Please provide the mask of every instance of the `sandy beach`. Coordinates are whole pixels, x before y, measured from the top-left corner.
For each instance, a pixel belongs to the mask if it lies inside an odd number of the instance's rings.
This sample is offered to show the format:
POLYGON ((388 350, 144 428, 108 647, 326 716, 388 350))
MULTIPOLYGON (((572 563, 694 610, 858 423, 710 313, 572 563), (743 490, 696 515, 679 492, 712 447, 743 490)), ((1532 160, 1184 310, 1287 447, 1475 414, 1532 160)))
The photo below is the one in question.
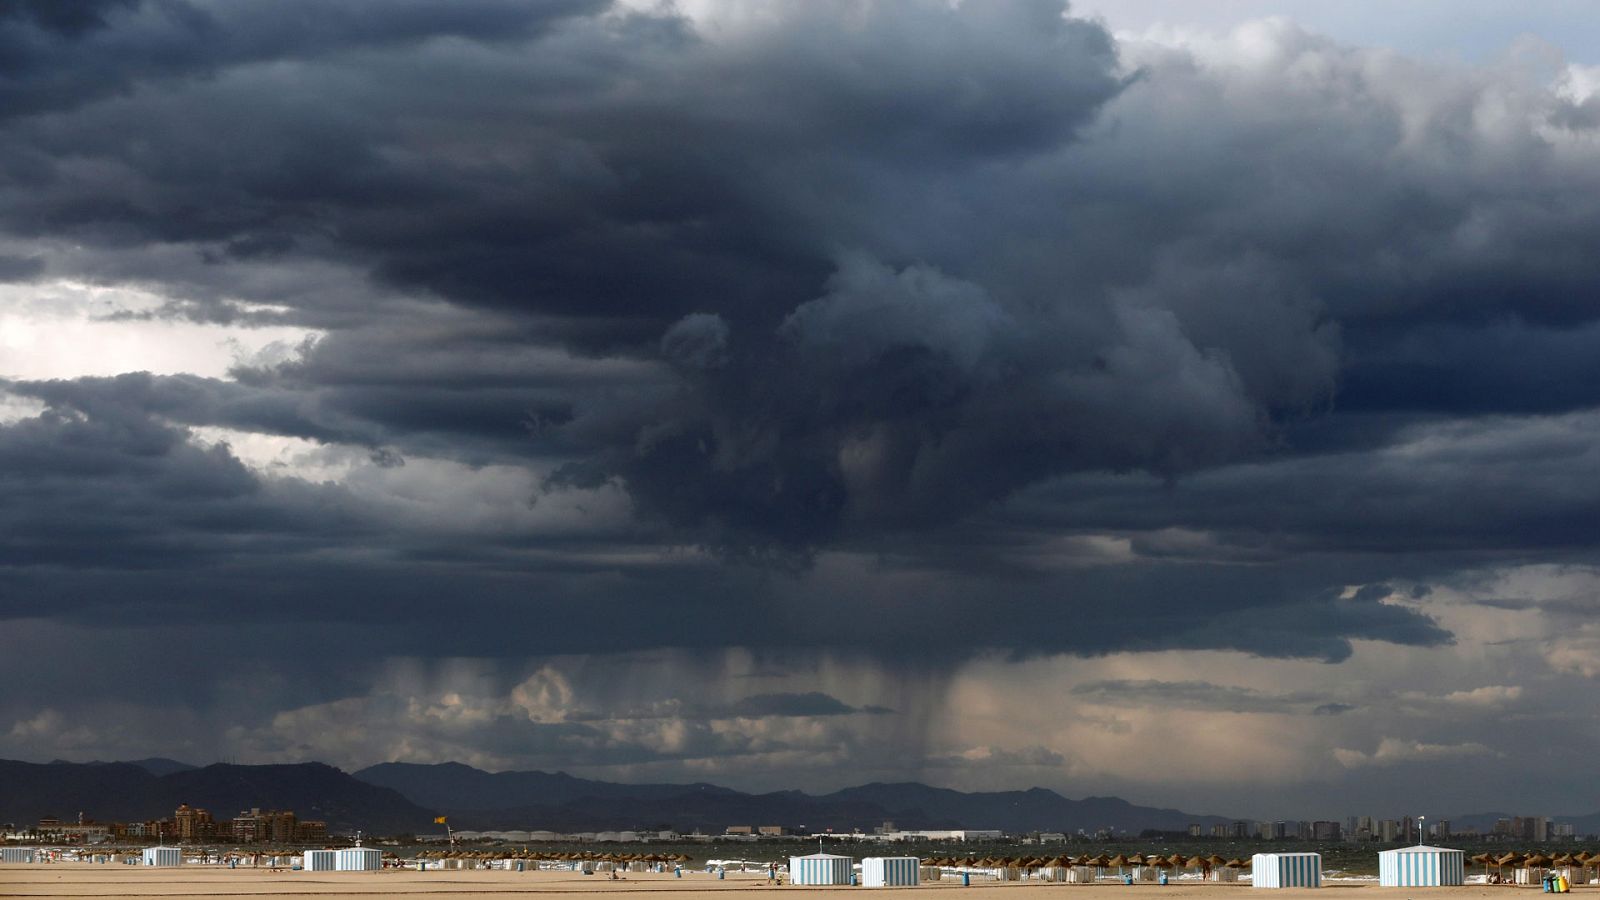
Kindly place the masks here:
MULTIPOLYGON (((286 896, 360 897, 446 895, 464 898, 484 898, 514 895, 673 895, 672 900, 705 900, 719 895, 765 893, 797 894, 855 892, 869 889, 772 886, 763 876, 730 874, 725 881, 700 872, 677 878, 670 875, 634 874, 623 881, 564 872, 448 871, 313 872, 192 866, 167 868, 59 863, 0 866, 0 897, 263 897, 286 896)), ((1120 885, 1112 884, 1082 885, 1016 882, 987 882, 964 887, 954 880, 909 888, 877 889, 905 900, 914 900, 932 894, 948 897, 951 891, 1005 892, 1024 900, 1116 900, 1134 894, 1160 900, 1226 900, 1254 890, 1246 883, 1231 885, 1191 883, 1120 885)), ((1419 889, 1382 888, 1370 883, 1332 883, 1320 889, 1287 889, 1264 895, 1281 900, 1308 900, 1307 893, 1324 898, 1357 895, 1362 900, 1415 900, 1419 889)), ((1501 886, 1470 885, 1433 890, 1454 900, 1468 900, 1536 889, 1501 886)))

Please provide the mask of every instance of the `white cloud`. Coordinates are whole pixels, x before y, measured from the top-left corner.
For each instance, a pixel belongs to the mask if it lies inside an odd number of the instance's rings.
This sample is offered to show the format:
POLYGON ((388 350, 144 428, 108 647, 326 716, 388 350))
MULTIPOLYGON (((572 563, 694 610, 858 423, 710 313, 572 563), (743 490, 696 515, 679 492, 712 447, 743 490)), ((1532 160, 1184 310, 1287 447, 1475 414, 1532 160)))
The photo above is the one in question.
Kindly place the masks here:
POLYGON ((1346 768, 1357 768, 1375 766, 1387 766, 1410 762, 1433 761, 1500 755, 1483 744, 1474 742, 1447 745, 1383 738, 1372 753, 1344 748, 1333 749, 1333 757, 1346 768))
POLYGON ((1477 688, 1452 692, 1443 696, 1444 702, 1463 706, 1478 707, 1493 707, 1502 706, 1515 702, 1522 697, 1524 690, 1521 686, 1509 685, 1487 685, 1477 688))
POLYGON ((1551 667, 1557 671, 1578 674, 1585 678, 1594 678, 1600 675, 1600 628, 1585 624, 1572 631, 1554 637, 1544 644, 1544 656, 1551 667))

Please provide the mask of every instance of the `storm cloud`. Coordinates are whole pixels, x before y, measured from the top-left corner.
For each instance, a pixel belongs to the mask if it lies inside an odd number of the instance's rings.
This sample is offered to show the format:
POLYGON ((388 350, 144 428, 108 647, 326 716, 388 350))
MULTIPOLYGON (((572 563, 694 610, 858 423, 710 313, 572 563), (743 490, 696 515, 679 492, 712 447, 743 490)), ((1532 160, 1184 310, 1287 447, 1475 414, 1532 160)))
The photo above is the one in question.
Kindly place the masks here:
POLYGON ((88 641, 129 666, 149 663, 147 627, 220 630, 241 662, 186 681, 152 720, 219 735, 181 746, 145 747, 136 722, 92 735, 76 710, 0 700, 20 754, 326 756, 351 765, 393 756, 561 767, 564 753, 639 775, 775 772, 820 773, 842 758, 889 778, 894 762, 1110 777, 1131 720, 1099 710, 1080 750, 967 737, 948 708, 991 667, 1063 664, 1063 694, 1084 709, 1178 710, 1312 722, 1346 768, 1386 771, 1414 760, 1505 760, 1504 748, 1455 731, 1465 711, 1522 686, 1491 675, 1405 702, 1440 720, 1439 734, 1398 734, 1372 691, 1343 693, 1120 670, 1118 662, 1186 652, 1333 672, 1385 649, 1451 659, 1490 638, 1452 626, 1461 596, 1477 621, 1513 601, 1557 628, 1519 677, 1556 686, 1600 670, 1578 599, 1541 576, 1525 597, 1477 589, 1531 572, 1590 572, 1597 559, 1600 176, 1595 73, 1530 38, 1473 64, 1351 45, 1276 18, 1186 37, 1121 34, 1055 0, 606 3, 601 0, 250 4, 226 0, 0 3, 0 568, 7 633, 51 636, 4 667, 88 641), (547 669, 567 690, 569 715, 539 718, 515 692, 547 669), (328 723, 365 717, 398 723, 369 740, 328 723), (233 720, 223 710, 243 696, 259 711, 233 720))

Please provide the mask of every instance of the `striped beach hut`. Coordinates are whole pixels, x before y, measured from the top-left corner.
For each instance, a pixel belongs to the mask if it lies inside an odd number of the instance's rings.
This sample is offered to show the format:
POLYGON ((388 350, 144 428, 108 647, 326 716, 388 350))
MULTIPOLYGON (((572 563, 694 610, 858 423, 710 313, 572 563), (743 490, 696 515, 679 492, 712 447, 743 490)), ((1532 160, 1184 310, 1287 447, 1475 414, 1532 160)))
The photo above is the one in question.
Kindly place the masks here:
POLYGON ((180 849, 176 847, 160 846, 151 848, 145 848, 142 853, 142 864, 147 866, 172 867, 182 865, 182 857, 180 849))
POLYGON ((332 850, 322 849, 320 850, 307 850, 303 856, 303 870, 308 871, 334 871, 336 867, 336 851, 332 850))
POLYGON ((1465 882, 1465 857, 1463 851, 1421 845, 1379 852, 1379 877, 1381 886, 1397 887, 1461 886, 1465 882))
POLYGON ((1251 869, 1252 887, 1259 888, 1321 887, 1321 855, 1314 852, 1280 852, 1276 853, 1257 853, 1252 858, 1251 869))
POLYGON ((357 847, 336 850, 335 871, 373 871, 382 869, 382 852, 374 848, 357 847))
POLYGON ((862 859, 862 886, 869 887, 914 886, 920 883, 920 859, 916 857, 868 857, 862 859))
POLYGON ((35 852, 33 848, 19 847, 0 847, 0 863, 35 863, 35 852))
POLYGON ((853 869, 853 857, 820 853, 791 857, 789 867, 791 883, 795 885, 850 885, 853 869))

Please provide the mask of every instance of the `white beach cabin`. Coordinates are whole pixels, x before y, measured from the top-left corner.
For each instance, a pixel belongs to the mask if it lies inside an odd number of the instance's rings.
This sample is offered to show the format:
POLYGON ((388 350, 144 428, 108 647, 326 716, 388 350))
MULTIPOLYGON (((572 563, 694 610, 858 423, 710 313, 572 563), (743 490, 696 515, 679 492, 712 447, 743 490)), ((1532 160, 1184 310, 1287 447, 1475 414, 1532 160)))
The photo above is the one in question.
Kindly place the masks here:
POLYGON ((318 850, 308 850, 303 855, 303 870, 308 871, 334 871, 336 867, 336 851, 324 849, 318 850))
POLYGON ((1461 886, 1465 882, 1465 856, 1463 851, 1422 845, 1379 852, 1379 877, 1381 886, 1397 887, 1461 886))
POLYGON ((1321 854, 1313 852, 1256 853, 1252 858, 1251 870, 1252 886, 1256 888, 1283 888, 1300 887, 1321 888, 1321 854))
POLYGON ((33 848, 19 847, 0 847, 0 863, 35 863, 35 852, 33 848))
POLYGON ((367 848, 357 847, 336 850, 335 871, 374 871, 382 869, 382 852, 374 848, 367 848))
POLYGON ((789 868, 791 883, 795 885, 850 885, 853 868, 853 857, 820 853, 791 857, 789 868))
POLYGON ((920 859, 916 857, 868 857, 862 859, 862 886, 870 887, 914 886, 920 883, 920 859))
POLYGON ((182 865, 182 857, 181 850, 177 847, 158 846, 151 848, 145 848, 142 852, 142 864, 146 866, 171 867, 182 865))

